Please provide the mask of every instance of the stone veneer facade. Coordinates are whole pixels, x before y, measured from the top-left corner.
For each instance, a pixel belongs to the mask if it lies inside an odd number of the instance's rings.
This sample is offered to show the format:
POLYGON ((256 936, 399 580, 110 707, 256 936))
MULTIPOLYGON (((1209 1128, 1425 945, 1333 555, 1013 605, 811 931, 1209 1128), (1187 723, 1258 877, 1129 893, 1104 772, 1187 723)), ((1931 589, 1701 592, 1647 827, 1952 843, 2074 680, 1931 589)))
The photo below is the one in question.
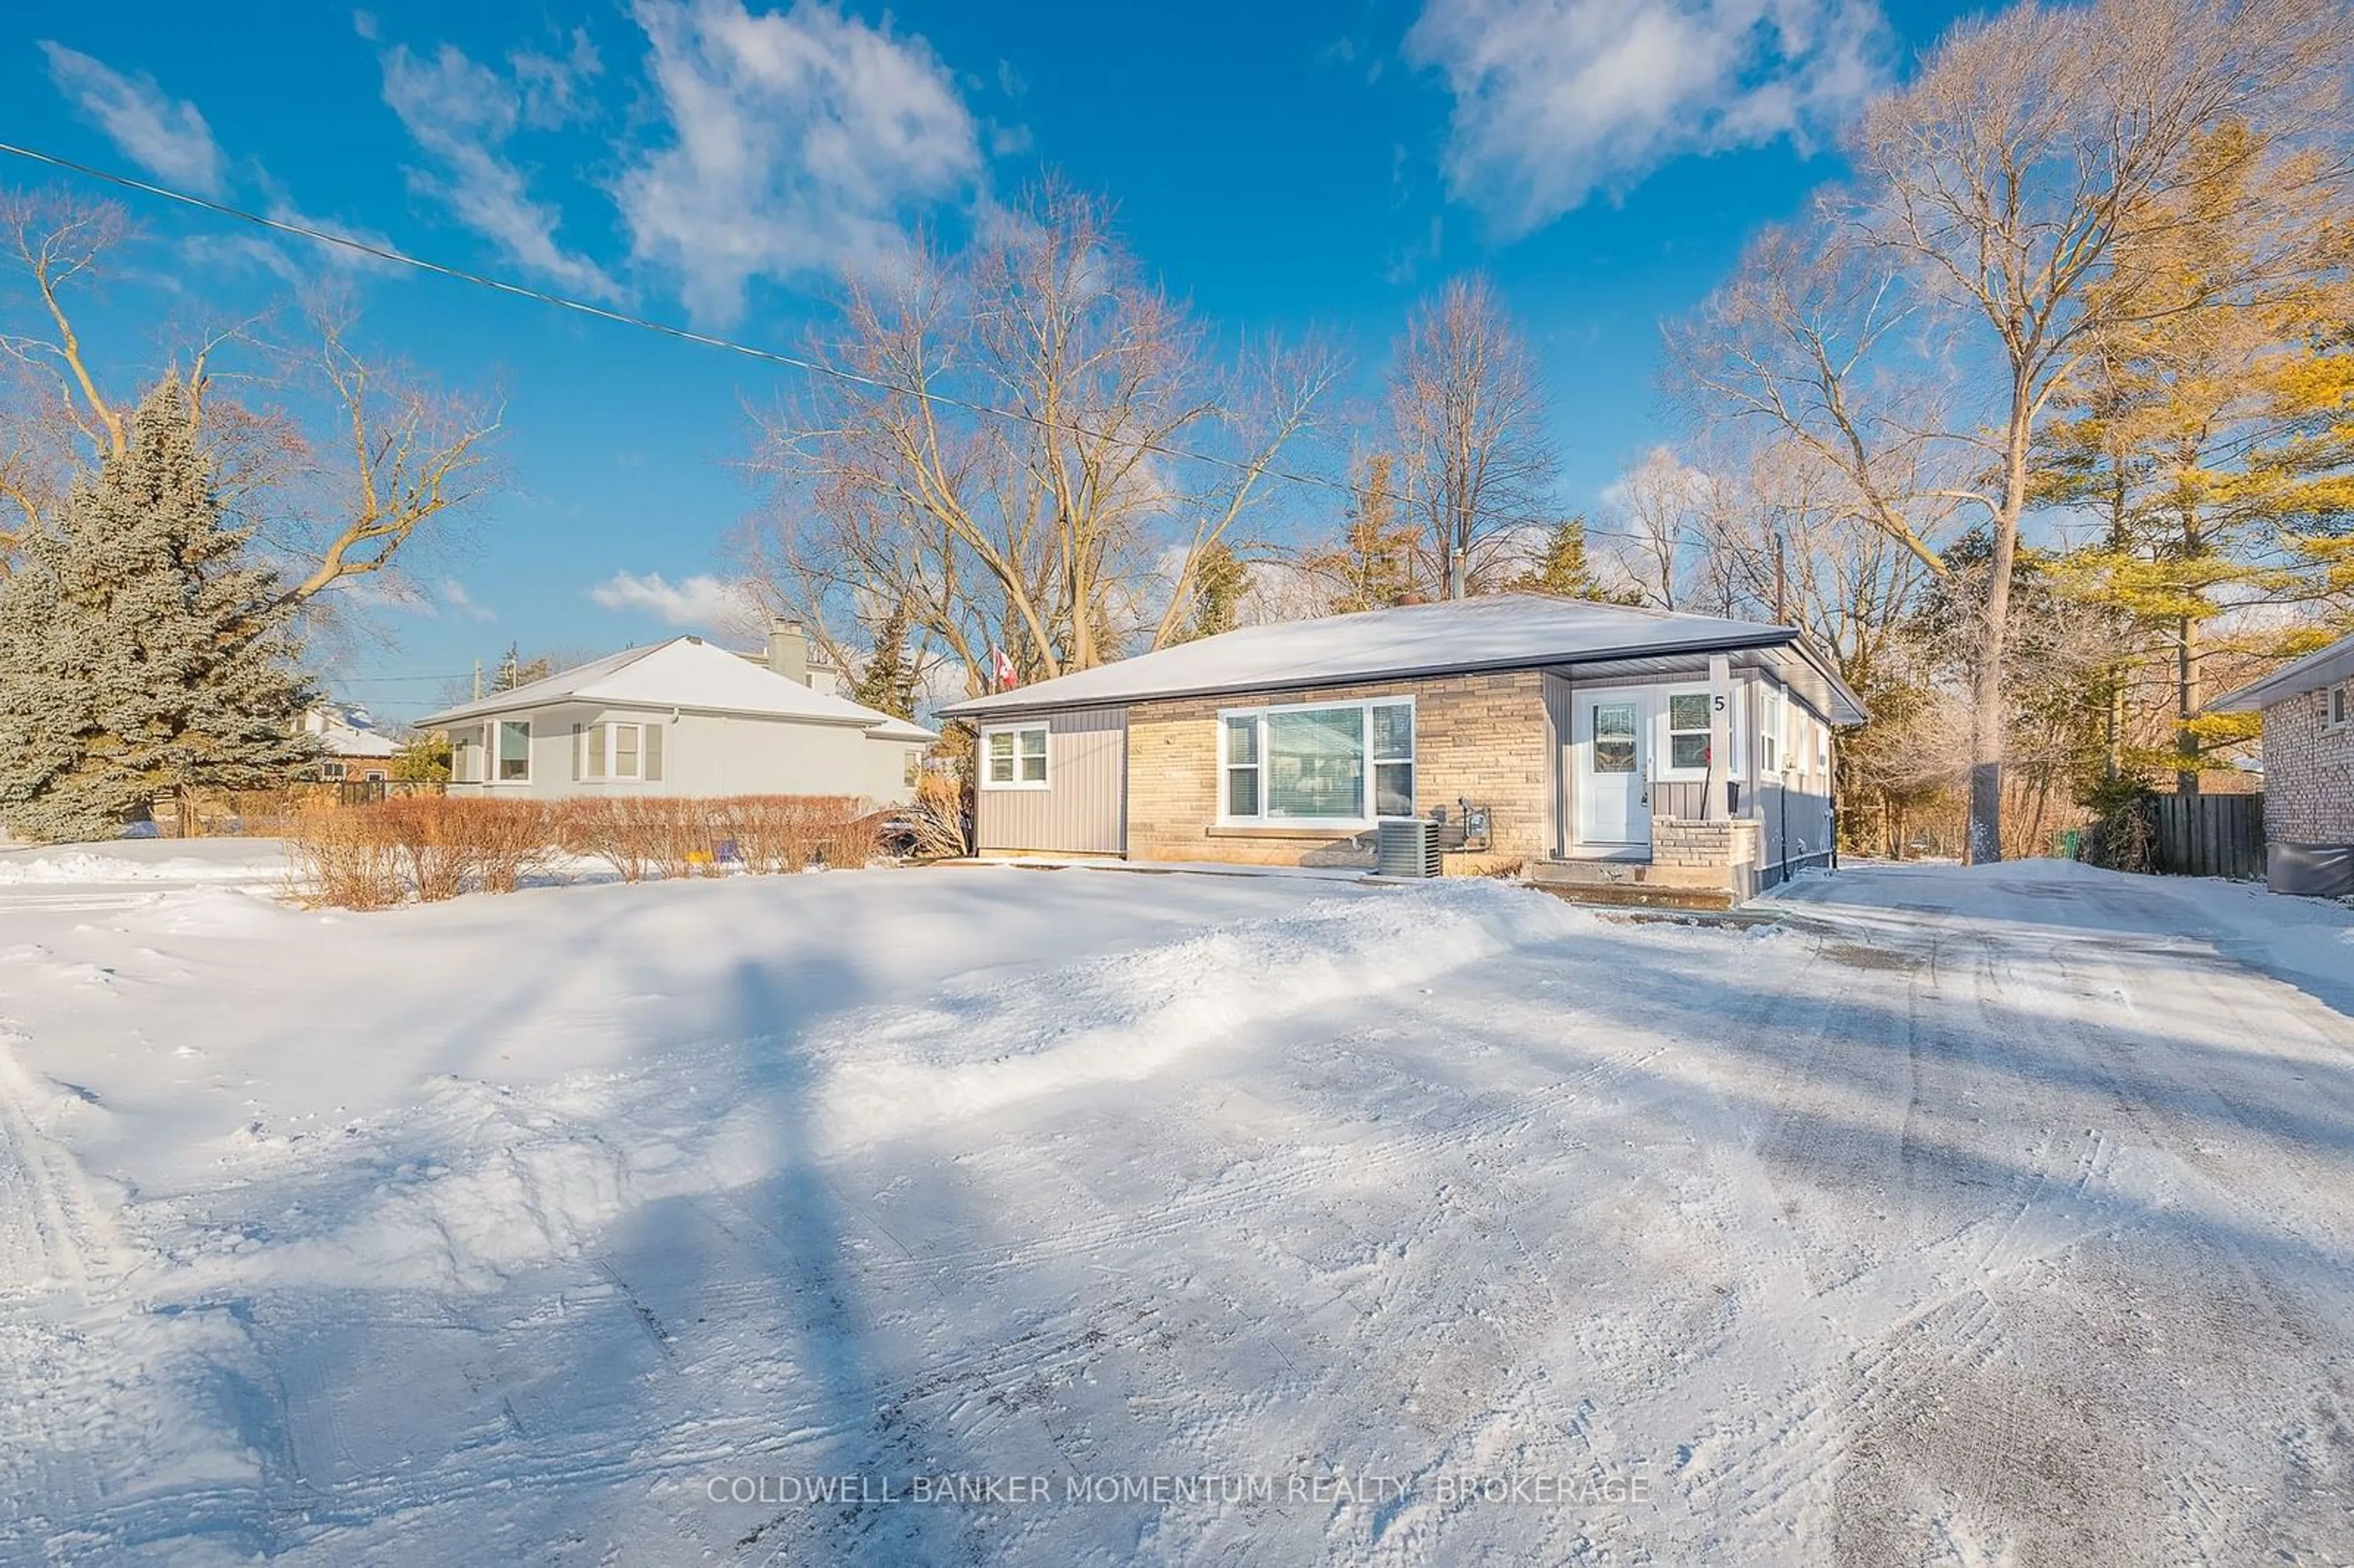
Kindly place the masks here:
POLYGON ((1481 863, 1545 854, 1552 845, 1550 744, 1540 672, 1534 670, 1426 678, 1259 694, 1137 702, 1128 715, 1128 856, 1137 861, 1213 861, 1266 864, 1351 863, 1350 837, 1276 827, 1218 828, 1218 715, 1224 709, 1413 696, 1416 703, 1416 799, 1421 815, 1442 804, 1453 815, 1459 798, 1490 809, 1491 852, 1481 863))
POLYGON ((2326 729, 2327 689, 2295 695, 2264 707, 2262 714, 2265 831, 2269 842, 2307 844, 2354 844, 2354 726, 2326 729))
POLYGON ((1758 891, 1762 837, 1760 822, 1744 819, 1702 821, 1661 816, 1651 819, 1652 848, 1649 880, 1661 885, 1686 885, 1721 888, 1744 899, 1758 891))

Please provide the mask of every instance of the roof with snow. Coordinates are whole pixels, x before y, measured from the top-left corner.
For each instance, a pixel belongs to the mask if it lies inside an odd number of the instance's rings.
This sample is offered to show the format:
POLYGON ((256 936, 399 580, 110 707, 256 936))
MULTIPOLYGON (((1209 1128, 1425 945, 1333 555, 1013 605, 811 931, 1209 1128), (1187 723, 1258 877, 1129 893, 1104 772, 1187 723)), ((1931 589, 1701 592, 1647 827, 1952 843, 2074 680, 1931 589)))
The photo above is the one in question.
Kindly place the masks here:
POLYGON ((680 710, 860 726, 879 739, 930 740, 934 733, 886 714, 811 688, 694 636, 682 636, 664 642, 629 650, 415 721, 419 727, 440 727, 461 721, 571 702, 680 710))
POLYGON ((2354 677, 2354 636, 2349 636, 2210 703, 2206 711, 2221 713, 2255 712, 2291 697, 2309 694, 2354 677))
POLYGON ((1246 628, 1044 682, 945 706, 943 716, 977 718, 1064 707, 1118 705, 1149 699, 1284 689, 1472 672, 1645 660, 1674 655, 1751 650, 1839 724, 1861 724, 1866 716, 1861 701, 1795 628, 1526 594, 1501 594, 1246 628))
POLYGON ((388 738, 355 721, 350 711, 323 705, 304 715, 304 728, 320 737, 324 750, 331 757, 375 759, 397 756, 399 748, 388 738))

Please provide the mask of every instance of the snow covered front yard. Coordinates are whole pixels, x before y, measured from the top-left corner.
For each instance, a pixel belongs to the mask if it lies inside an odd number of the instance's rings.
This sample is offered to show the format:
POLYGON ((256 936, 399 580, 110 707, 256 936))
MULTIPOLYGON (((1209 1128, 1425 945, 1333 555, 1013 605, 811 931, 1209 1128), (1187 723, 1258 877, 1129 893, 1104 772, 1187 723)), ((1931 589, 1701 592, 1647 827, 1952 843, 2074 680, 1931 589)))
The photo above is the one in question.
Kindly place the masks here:
POLYGON ((1859 869, 1789 889, 1780 925, 1748 930, 1615 922, 1491 883, 1387 890, 1287 878, 974 867, 543 890, 359 916, 292 911, 227 867, 142 846, 143 871, 0 855, 0 1562, 376 1563, 1998 1563, 2344 1562, 2354 1531, 2354 913, 2223 885, 2129 879, 2071 865, 1859 869), (970 1500, 917 1499, 940 1477, 970 1500))

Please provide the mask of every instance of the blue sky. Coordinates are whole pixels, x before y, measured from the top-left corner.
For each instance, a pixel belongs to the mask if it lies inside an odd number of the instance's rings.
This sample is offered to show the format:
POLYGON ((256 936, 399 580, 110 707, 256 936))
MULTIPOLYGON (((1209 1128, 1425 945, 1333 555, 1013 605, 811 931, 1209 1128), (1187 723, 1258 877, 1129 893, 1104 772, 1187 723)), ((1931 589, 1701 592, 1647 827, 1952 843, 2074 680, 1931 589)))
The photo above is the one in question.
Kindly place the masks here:
MULTIPOLYGON (((704 0, 517 6, 414 3, 371 13, 315 5, 163 5, 135 0, 101 9, 18 8, 0 32, 0 139, 387 240, 410 252, 779 348, 796 342, 839 267, 881 253, 914 222, 948 231, 1048 169, 1112 199, 1137 254, 1220 332, 1326 333, 1346 345, 1368 390, 1413 300, 1456 270, 1487 270, 1526 324, 1552 376, 1568 507, 1587 506, 1668 430, 1652 387, 1659 320, 1689 308, 1724 273, 1746 235, 1838 174, 1837 131, 1959 11, 1851 0, 1419 0, 1416 4, 1200 1, 1182 8, 922 0, 895 7, 704 0)), ((508 491, 484 508, 464 541, 415 564, 422 605, 372 613, 375 634, 337 653, 335 684, 389 715, 431 705, 440 681, 508 644, 588 652, 706 626, 726 539, 756 502, 736 464, 750 445, 746 408, 789 388, 790 373, 444 281, 346 269, 367 341, 456 386, 497 386, 506 395, 508 491)), ((249 228, 133 199, 152 239, 87 313, 102 355, 128 379, 165 352, 159 323, 246 307, 285 291, 278 270, 325 265, 299 243, 270 252, 249 228)), ((8 166, 0 183, 45 184, 32 166, 8 166)))

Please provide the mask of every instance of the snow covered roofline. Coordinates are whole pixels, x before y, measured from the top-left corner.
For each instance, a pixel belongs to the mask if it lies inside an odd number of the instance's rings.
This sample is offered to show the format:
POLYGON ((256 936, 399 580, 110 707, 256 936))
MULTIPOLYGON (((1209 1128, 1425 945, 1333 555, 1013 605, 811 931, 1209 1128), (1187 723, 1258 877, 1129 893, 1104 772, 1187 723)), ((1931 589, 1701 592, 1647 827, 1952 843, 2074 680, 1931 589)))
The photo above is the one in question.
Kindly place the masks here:
POLYGON ((425 729, 567 702, 769 717, 864 727, 882 739, 936 739, 935 734, 891 715, 811 688, 692 635, 625 651, 521 686, 418 719, 415 727, 425 729))
POLYGON ((1136 701, 1756 649, 1837 725, 1861 724, 1868 717, 1860 699, 1794 628, 1532 595, 1500 594, 1246 628, 1016 689, 944 706, 942 717, 973 718, 1076 706, 1117 705, 1136 701))
POLYGON ((2215 713, 2253 713, 2287 698, 2315 692, 2354 677, 2354 636, 2349 636, 2210 703, 2205 711, 2215 713))

